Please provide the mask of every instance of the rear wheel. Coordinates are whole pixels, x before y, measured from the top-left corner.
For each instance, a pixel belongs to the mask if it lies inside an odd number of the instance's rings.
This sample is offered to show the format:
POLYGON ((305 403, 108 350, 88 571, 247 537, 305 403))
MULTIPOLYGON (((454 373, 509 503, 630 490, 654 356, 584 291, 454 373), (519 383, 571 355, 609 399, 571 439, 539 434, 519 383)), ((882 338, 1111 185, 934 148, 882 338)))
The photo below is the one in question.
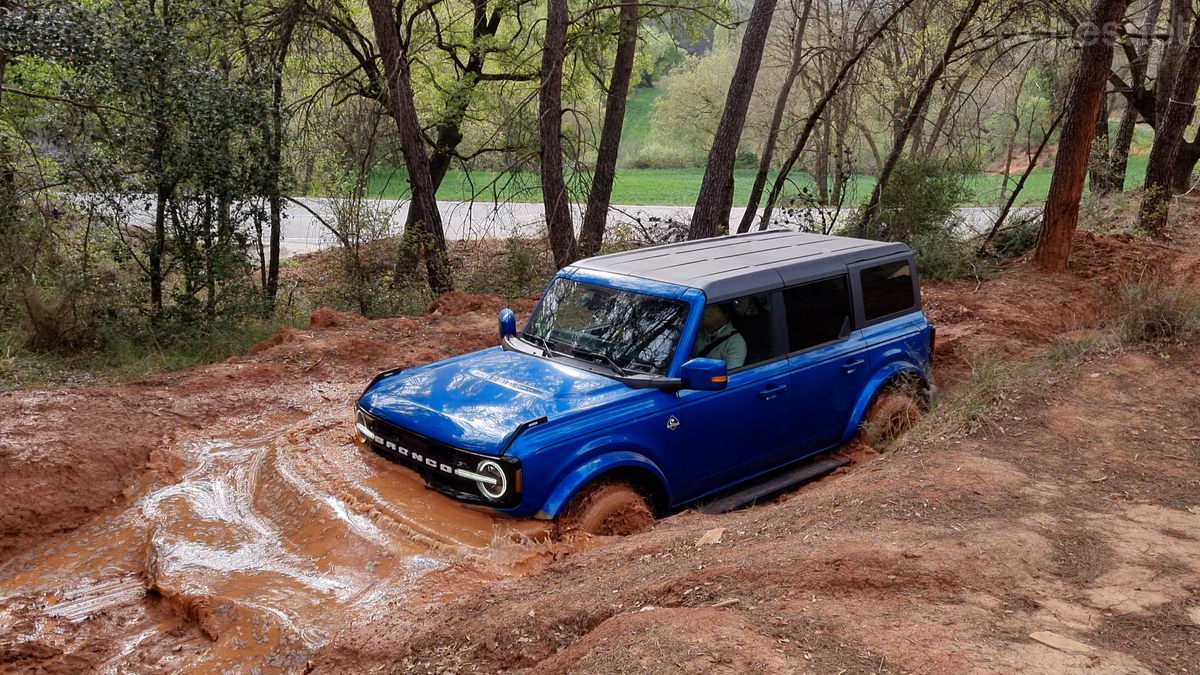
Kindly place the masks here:
POLYGON ((572 532, 581 532, 598 536, 629 535, 646 529, 654 522, 654 515, 645 498, 634 486, 623 480, 600 480, 587 485, 572 498, 563 514, 559 517, 557 529, 560 535, 572 532))
POLYGON ((865 416, 860 432, 860 438, 868 445, 873 447, 876 443, 893 438, 907 431, 920 417, 922 409, 917 399, 912 394, 890 389, 882 392, 878 395, 865 416))

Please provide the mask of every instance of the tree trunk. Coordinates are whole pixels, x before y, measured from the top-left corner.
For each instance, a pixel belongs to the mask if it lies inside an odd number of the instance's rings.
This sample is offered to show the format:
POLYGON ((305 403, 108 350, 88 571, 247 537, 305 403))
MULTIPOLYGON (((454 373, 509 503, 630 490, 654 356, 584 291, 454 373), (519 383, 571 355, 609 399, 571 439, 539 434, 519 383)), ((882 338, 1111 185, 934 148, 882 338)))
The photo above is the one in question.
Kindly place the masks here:
POLYGON ((1164 237, 1173 182, 1178 178, 1176 164, 1183 141, 1183 135, 1194 114, 1197 89, 1200 84, 1200 16, 1198 16, 1183 56, 1179 63, 1174 84, 1164 116, 1160 117, 1148 162, 1145 183, 1145 192, 1139 214, 1140 226, 1156 237, 1164 237))
POLYGON ((1111 180, 1109 174, 1110 165, 1109 156, 1109 139, 1107 95, 1101 97, 1099 109, 1095 123, 1093 146, 1090 158, 1090 173, 1089 184, 1091 192, 1095 195, 1100 196, 1107 195, 1111 190, 1111 180))
MULTIPOLYGON (((790 66, 779 92, 768 131, 767 137, 749 198, 749 203, 757 207, 767 181, 782 121, 791 90, 802 66, 803 41, 813 0, 804 0, 803 8, 794 31, 790 66)), ((756 208, 747 208, 737 230, 738 234, 749 232, 753 222, 756 208)))
MULTIPOLYGON (((400 248, 393 266, 393 281, 398 284, 404 279, 409 272, 415 270, 423 248, 424 233, 420 225, 423 220, 422 210, 415 202, 411 204, 405 219, 400 248)), ((465 99, 461 108, 462 115, 447 123, 438 125, 438 133, 429 163, 432 186, 435 194, 440 187, 451 164, 455 150, 463 138, 459 125, 465 116, 466 104, 465 99)))
POLYGON ((279 21, 279 41, 271 62, 272 72, 272 96, 269 114, 268 172, 268 197, 270 217, 269 233, 270 243, 265 291, 269 309, 273 310, 278 287, 282 219, 283 215, 283 170, 282 151, 284 142, 283 85, 283 75, 295 28, 301 18, 305 4, 304 0, 295 0, 284 9, 279 21))
POLYGON ((400 41, 392 6, 388 0, 368 0, 378 47, 383 60, 388 83, 388 101, 399 132, 401 148, 407 170, 412 193, 410 207, 420 209, 421 216, 420 227, 426 241, 426 262, 430 288, 437 295, 454 289, 441 218, 439 213, 422 131, 415 107, 406 52, 400 41))
MULTIPOLYGON (((1071 244, 1078 220, 1079 203, 1086 178, 1095 123, 1113 58, 1112 46, 1102 38, 1083 46, 1073 79, 1050 188, 1034 260, 1039 269, 1054 272, 1065 272, 1068 268, 1071 244)), ((1093 0, 1089 19, 1098 27, 1121 20, 1126 0, 1093 0)))
MULTIPOLYGON (((1123 113, 1113 142, 1109 174, 1111 190, 1123 193, 1129 153, 1138 117, 1137 108, 1131 100, 1126 99, 1123 113)), ((1163 0, 1151 0, 1146 10, 1141 27, 1140 37, 1135 43, 1135 58, 1129 63, 1131 84, 1135 89, 1144 87, 1152 41, 1149 37, 1155 28, 1163 0)))
POLYGON ((1164 42, 1162 55, 1157 68, 1154 86, 1155 128, 1164 117, 1170 104, 1170 99, 1177 76, 1179 63, 1186 48, 1188 27, 1192 17, 1191 0, 1170 0, 1168 22, 1168 39, 1164 42))
POLYGON ((1127 101, 1112 144, 1109 172, 1110 189, 1115 192, 1123 192, 1129 154, 1136 126, 1138 115, 1133 105, 1127 101))
POLYGON ((580 235, 581 256, 588 257, 598 254, 603 241, 621 138, 627 100, 636 52, 638 29, 640 20, 638 3, 634 0, 623 5, 620 12, 619 33, 612 75, 609 85, 607 101, 594 173, 580 235))
POLYGON ((821 129, 818 133, 818 146, 815 153, 813 172, 813 178, 816 185, 818 204, 825 207, 829 202, 829 163, 828 159, 830 146, 830 138, 831 132, 829 122, 821 124, 821 129))
POLYGON ((562 123, 561 92, 569 15, 567 0, 548 0, 546 28, 541 65, 541 84, 539 90, 539 126, 541 145, 541 173, 543 200, 552 253, 557 267, 565 267, 580 257, 570 210, 569 197, 563 175, 563 160, 561 132, 562 123))
POLYGON ((755 0, 743 36, 739 58, 727 96, 724 110, 716 132, 690 225, 689 238, 693 240, 712 237, 728 233, 734 186, 733 170, 739 145, 771 22, 776 0, 755 0))
POLYGON ((1172 187, 1174 192, 1179 193, 1186 192, 1191 189, 1191 182, 1194 169, 1200 158, 1200 139, 1189 142, 1182 139, 1172 169, 1172 187))
MULTIPOLYGON (((902 0, 850 58, 844 63, 832 82, 810 112, 799 137, 777 175, 767 200, 759 226, 759 230, 765 230, 769 227, 771 215, 775 204, 787 180, 787 176, 803 151, 813 130, 830 102, 838 93, 849 74, 866 53, 869 48, 887 29, 892 23, 915 0, 902 0)), ((758 206, 757 201, 751 200, 747 207, 746 217, 751 219, 758 206)), ((870 132, 862 126, 865 134, 870 132)), ((868 141, 874 150, 874 144, 868 141)))
MULTIPOLYGON (((968 77, 972 73, 968 71, 960 74, 958 78, 954 80, 948 91, 944 102, 925 145, 924 152, 926 156, 932 157, 936 149, 937 143, 945 132, 945 127, 949 121, 954 106, 968 77)), ((913 149, 917 149, 917 144, 913 143, 913 149)))
MULTIPOLYGON (((1036 150, 1030 158, 1026 167, 1008 199, 1007 199, 991 229, 975 255, 979 259, 985 255, 995 236, 1001 229, 1029 177, 1036 168, 1038 162, 1054 131, 1062 120, 1065 111, 1058 114, 1049 128, 1044 132, 1043 137, 1036 150)), ((1008 168, 1006 168, 1006 182, 1008 168)))
MULTIPOLYGON (((472 0, 473 14, 472 39, 470 54, 457 85, 461 87, 453 99, 453 103, 441 116, 442 122, 437 125, 437 132, 429 162, 431 177, 435 194, 440 187, 450 167, 458 147, 464 139, 461 128, 472 100, 472 93, 481 80, 489 51, 485 46, 496 34, 501 22, 501 12, 495 9, 488 15, 488 0, 472 0)), ((401 246, 393 267, 393 279, 398 285, 406 275, 417 266, 422 248, 422 235, 418 224, 422 221, 421 211, 415 205, 411 205, 406 217, 401 246)))
POLYGON ((917 122, 924 115, 924 110, 933 91, 948 65, 951 58, 959 47, 959 38, 969 25, 982 3, 982 0, 971 0, 951 32, 942 56, 934 65, 919 90, 897 134, 892 148, 878 177, 870 199, 864 208, 857 227, 857 233, 859 237, 867 236, 870 226, 881 208, 883 195, 892 174, 902 154, 907 141, 917 122))

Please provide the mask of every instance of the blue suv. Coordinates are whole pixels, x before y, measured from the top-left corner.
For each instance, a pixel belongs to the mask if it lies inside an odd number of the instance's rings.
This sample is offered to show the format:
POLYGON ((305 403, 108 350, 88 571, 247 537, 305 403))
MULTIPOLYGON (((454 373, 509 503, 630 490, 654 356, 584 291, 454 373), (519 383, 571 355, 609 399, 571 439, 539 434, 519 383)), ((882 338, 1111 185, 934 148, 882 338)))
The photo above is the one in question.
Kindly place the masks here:
POLYGON ((934 334, 921 309, 919 282, 913 255, 906 245, 801 233, 770 231, 647 248, 583 260, 557 273, 521 333, 511 310, 500 312, 501 346, 404 370, 388 370, 375 377, 358 400, 355 425, 359 440, 420 473, 431 487, 463 501, 487 506, 518 517, 570 520, 571 526, 594 533, 621 533, 647 524, 645 519, 730 490, 839 445, 854 435, 878 393, 903 381, 930 390, 929 362, 934 334))

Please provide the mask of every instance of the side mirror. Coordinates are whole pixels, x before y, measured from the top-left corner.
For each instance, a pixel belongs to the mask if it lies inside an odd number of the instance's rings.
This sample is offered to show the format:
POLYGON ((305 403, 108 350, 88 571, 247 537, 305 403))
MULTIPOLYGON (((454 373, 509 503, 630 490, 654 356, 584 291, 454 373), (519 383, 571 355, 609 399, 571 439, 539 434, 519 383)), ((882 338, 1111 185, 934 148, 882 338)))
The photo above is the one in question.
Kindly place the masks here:
POLYGON ((499 331, 501 338, 511 336, 516 334, 516 318, 514 313, 511 309, 505 308, 500 311, 499 316, 499 331))
POLYGON ((723 360, 708 358, 695 358, 684 363, 681 369, 680 378, 685 382, 685 388, 703 391, 718 391, 726 389, 728 381, 727 366, 723 360))

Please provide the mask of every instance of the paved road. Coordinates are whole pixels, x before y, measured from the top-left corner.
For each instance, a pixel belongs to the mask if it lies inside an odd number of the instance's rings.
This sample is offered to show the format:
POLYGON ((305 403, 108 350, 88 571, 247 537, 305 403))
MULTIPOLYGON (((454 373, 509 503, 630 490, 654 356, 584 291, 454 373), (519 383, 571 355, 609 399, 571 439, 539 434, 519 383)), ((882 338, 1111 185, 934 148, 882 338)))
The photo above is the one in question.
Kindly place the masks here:
MULTIPOLYGON (((543 233, 545 219, 541 203, 502 203, 438 201, 447 238, 458 240, 486 238, 504 238, 515 235, 537 235, 543 233)), ((337 239, 321 221, 333 223, 330 200, 317 198, 299 199, 303 206, 289 205, 283 229, 283 255, 288 256, 314 251, 336 244, 337 239)), ((609 210, 609 232, 620 223, 631 224, 639 220, 645 222, 650 218, 689 220, 692 208, 684 206, 654 206, 614 205, 609 210)), ((989 207, 964 207, 958 211, 968 229, 977 232, 987 231, 999 210, 989 207)), ((389 200, 370 200, 371 207, 389 216, 392 235, 401 233, 407 212, 407 201, 389 200)), ((745 208, 735 206, 731 213, 731 223, 734 229, 744 215, 745 208)), ((582 221, 583 204, 574 204, 573 213, 577 226, 582 221)), ((814 208, 809 214, 813 217, 819 216, 814 208)), ((844 211, 841 217, 845 218, 853 211, 844 211)), ((775 225, 786 225, 777 220, 775 225)))
MULTIPOLYGON (((504 238, 515 235, 536 236, 544 232, 544 213, 541 203, 514 202, 508 203, 438 201, 447 239, 462 240, 489 238, 504 238)), ((337 245, 337 238, 324 223, 336 224, 332 200, 321 198, 301 198, 299 204, 288 203, 282 233, 282 256, 289 257, 337 245)), ((622 224, 648 223, 653 219, 671 219, 688 222, 693 208, 686 206, 656 206, 616 205, 610 207, 608 229, 610 235, 622 224)), ((389 234, 401 234, 409 202, 397 200, 367 200, 370 207, 387 218, 389 234)), ((967 230, 966 234, 986 231, 991 227, 998 210, 992 207, 962 207, 958 213, 967 230)), ((126 218, 136 224, 149 226, 153 217, 153 197, 131 199, 123 208, 126 218)), ((815 208, 802 211, 792 211, 790 216, 778 210, 772 225, 798 227, 800 220, 817 221, 830 213, 815 208)), ((731 210, 731 226, 735 228, 746 211, 742 206, 731 210)), ((572 210, 576 227, 582 221, 583 204, 574 204, 572 210)), ((847 209, 841 213, 839 219, 852 217, 855 210, 847 209)), ((1024 213, 1037 213, 1037 207, 1018 210, 1024 213)), ((76 198, 85 203, 90 199, 84 195, 76 198)))

